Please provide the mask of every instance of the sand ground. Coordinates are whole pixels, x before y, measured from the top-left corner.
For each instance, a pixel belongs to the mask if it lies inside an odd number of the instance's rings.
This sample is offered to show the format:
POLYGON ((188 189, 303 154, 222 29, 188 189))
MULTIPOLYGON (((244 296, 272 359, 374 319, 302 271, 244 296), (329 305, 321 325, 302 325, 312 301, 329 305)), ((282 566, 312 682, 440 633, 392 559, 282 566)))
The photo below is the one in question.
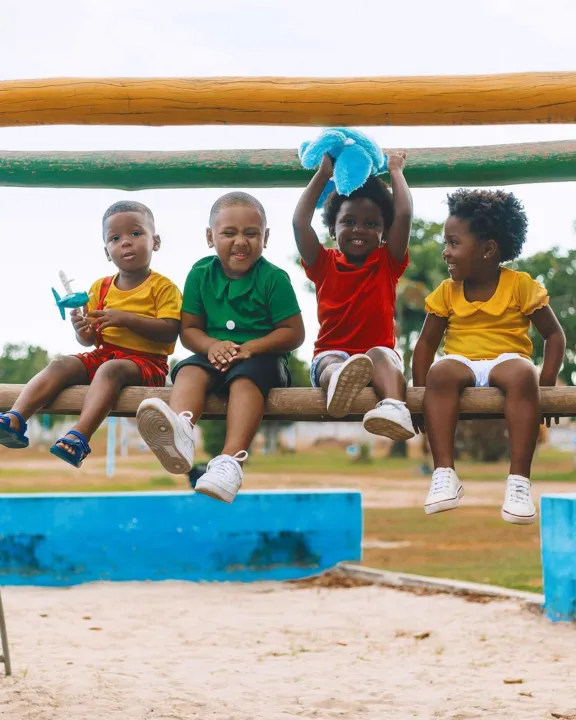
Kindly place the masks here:
POLYGON ((511 600, 480 604, 445 595, 421 596, 374 586, 346 588, 297 587, 291 584, 197 584, 167 582, 153 583, 91 584, 66 589, 10 588, 3 589, 13 661, 13 678, 0 677, 0 717, 12 720, 188 720, 194 718, 218 720, 283 720, 297 718, 388 720, 407 718, 465 720, 474 718, 513 719, 576 718, 576 625, 554 625, 511 600))

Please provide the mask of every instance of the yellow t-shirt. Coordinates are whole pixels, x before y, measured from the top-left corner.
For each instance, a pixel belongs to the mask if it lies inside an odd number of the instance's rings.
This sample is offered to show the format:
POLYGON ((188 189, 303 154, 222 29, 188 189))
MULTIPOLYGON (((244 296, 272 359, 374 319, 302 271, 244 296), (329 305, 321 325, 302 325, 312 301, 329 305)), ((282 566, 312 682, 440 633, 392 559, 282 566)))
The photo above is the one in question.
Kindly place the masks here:
MULTIPOLYGON (((152 271, 147 279, 140 285, 132 290, 124 291, 118 289, 114 281, 111 285, 104 301, 103 309, 111 308, 152 318, 180 320, 182 299, 181 293, 174 283, 164 276, 152 271)), ((163 343, 150 340, 126 328, 111 327, 103 329, 103 342, 138 351, 162 355, 170 355, 174 352, 175 343, 163 343)), ((91 296, 88 305, 88 311, 96 310, 99 300, 101 287, 104 277, 94 283, 90 289, 91 296)))
POLYGON ((444 354, 459 354, 471 360, 493 359, 504 353, 516 353, 530 359, 533 347, 529 334, 530 321, 529 316, 549 303, 548 293, 542 285, 530 277, 527 273, 502 268, 496 293, 487 301, 468 302, 465 297, 463 283, 447 279, 425 299, 426 313, 448 318, 444 354))

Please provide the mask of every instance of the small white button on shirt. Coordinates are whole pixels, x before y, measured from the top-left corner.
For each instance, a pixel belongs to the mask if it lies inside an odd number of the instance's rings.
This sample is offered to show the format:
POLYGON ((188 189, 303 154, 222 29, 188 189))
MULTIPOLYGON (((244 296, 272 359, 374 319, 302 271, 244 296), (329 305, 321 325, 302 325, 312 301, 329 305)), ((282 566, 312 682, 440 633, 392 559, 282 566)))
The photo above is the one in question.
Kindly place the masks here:
POLYGON ((226 323, 226 327, 228 330, 232 330, 235 329, 236 326, 234 321, 232 320, 228 320, 226 323))

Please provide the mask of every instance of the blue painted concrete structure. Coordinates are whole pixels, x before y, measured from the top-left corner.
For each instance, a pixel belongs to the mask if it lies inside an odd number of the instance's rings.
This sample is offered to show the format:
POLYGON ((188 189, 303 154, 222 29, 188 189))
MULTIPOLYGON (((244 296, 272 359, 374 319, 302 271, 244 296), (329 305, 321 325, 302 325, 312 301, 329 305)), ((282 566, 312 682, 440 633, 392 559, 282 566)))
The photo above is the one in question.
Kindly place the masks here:
POLYGON ((286 491, 242 492, 231 506, 191 492, 42 494, 0 495, 0 585, 28 585, 65 586, 100 580, 127 581, 138 580, 243 581, 292 579, 307 576, 331 567, 340 561, 360 561, 362 529, 361 496, 359 492, 327 491, 286 491))
POLYGON ((545 605, 546 616, 553 621, 567 621, 576 620, 576 494, 548 494, 541 497, 541 539, 545 605))

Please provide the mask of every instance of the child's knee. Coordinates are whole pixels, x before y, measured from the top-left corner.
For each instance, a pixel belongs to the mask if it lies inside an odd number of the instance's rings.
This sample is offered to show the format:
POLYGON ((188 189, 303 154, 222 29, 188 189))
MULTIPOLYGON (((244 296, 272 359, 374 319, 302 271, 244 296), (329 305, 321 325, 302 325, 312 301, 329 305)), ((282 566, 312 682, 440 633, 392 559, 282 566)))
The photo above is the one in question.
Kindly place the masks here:
POLYGON ((57 356, 51 360, 45 369, 44 372, 52 378, 65 379, 71 378, 75 380, 75 376, 82 372, 84 367, 82 362, 79 358, 72 356, 57 356))
POLYGON ((437 363, 430 368, 427 375, 425 387, 427 391, 449 391, 458 388, 459 380, 454 374, 446 363, 437 363))
POLYGON ((390 372, 392 374, 397 374, 403 377, 402 369, 399 365, 399 359, 396 359, 384 349, 380 347, 375 347, 368 350, 366 354, 373 361, 374 366, 390 372))
POLYGON ((255 381, 246 376, 238 376, 230 381, 229 388, 231 394, 250 393, 258 392, 259 394, 263 394, 262 391, 255 381))
POLYGON ((514 369, 514 373, 513 378, 510 384, 509 391, 513 391, 522 394, 536 394, 539 388, 538 377, 536 369, 531 363, 528 362, 519 364, 514 369))
POLYGON ((124 360, 109 360, 101 365, 97 370, 93 379, 92 384, 99 383, 113 383, 122 386, 130 384, 135 384, 141 382, 141 374, 138 366, 130 361, 124 360))

